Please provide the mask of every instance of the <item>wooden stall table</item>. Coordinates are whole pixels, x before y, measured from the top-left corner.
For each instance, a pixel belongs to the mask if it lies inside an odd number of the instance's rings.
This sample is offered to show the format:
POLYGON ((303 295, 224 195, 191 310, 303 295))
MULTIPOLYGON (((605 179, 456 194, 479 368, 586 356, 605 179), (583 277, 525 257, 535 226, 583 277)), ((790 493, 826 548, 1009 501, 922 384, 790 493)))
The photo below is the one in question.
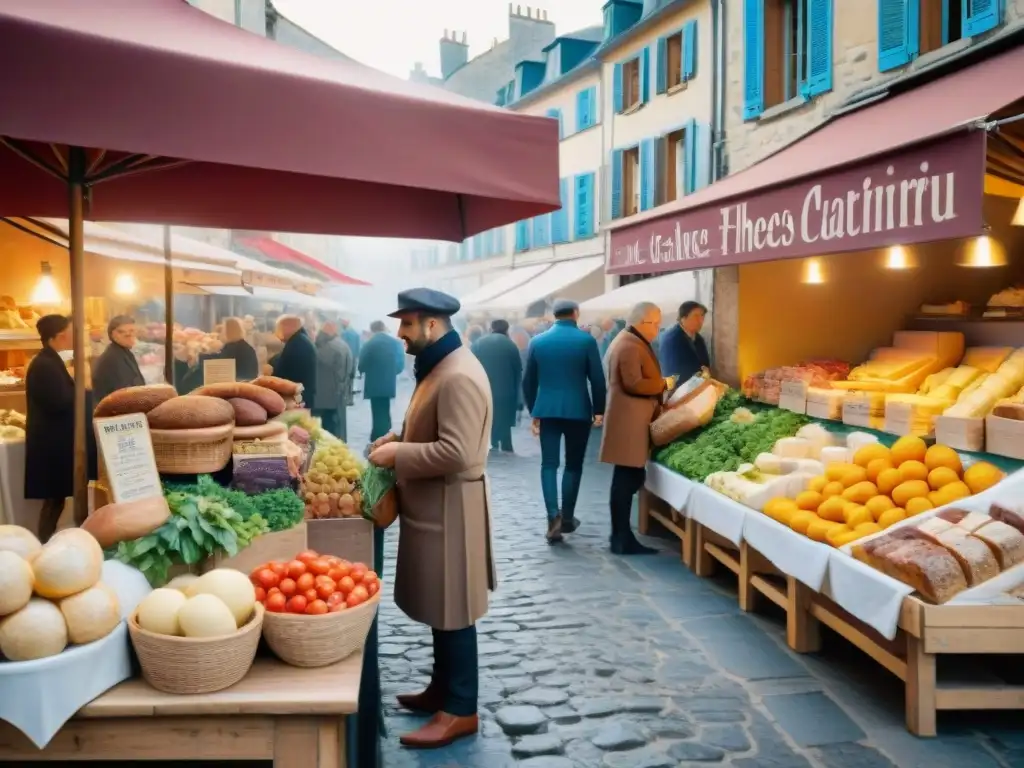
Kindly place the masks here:
POLYGON ((358 653, 335 665, 318 669, 304 669, 288 666, 273 658, 259 658, 245 679, 227 690, 203 695, 176 695, 157 692, 140 679, 125 681, 82 708, 42 751, 12 726, 0 721, 0 763, 16 761, 67 762, 71 761, 158 760, 191 761, 241 760, 272 760, 275 768, 348 768, 345 719, 357 712, 363 656, 358 653))

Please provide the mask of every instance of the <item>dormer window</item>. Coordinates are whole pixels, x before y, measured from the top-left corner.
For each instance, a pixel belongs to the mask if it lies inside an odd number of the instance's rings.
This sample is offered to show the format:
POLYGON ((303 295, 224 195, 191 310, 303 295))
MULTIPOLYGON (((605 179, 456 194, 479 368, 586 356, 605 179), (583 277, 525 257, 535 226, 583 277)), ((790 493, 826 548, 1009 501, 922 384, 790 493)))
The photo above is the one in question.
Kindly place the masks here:
POLYGON ((561 67, 561 51, 562 47, 560 44, 556 44, 547 51, 546 56, 546 63, 545 80, 549 81, 554 80, 561 76, 562 72, 561 67))

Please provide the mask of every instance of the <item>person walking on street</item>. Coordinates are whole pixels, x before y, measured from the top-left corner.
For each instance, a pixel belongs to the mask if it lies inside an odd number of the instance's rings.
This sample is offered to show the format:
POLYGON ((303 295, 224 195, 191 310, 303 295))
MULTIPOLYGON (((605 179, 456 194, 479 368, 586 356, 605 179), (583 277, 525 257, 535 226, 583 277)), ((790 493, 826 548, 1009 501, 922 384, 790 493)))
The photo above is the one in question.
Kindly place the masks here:
POLYGON ((490 385, 494 411, 491 433, 491 449, 513 453, 512 432, 522 401, 522 380, 523 364, 518 347, 509 337, 509 325, 506 320, 498 319, 491 322, 491 333, 484 336, 471 346, 472 351, 480 361, 487 375, 490 385))
POLYGON ((606 384, 597 343, 591 335, 577 326, 579 310, 577 303, 567 300, 557 300, 553 307, 555 322, 550 329, 534 337, 529 344, 523 386, 525 404, 533 419, 534 432, 539 435, 542 456, 541 483, 548 521, 547 538, 550 544, 560 541, 563 533, 573 533, 580 523, 575 517, 575 507, 580 487, 587 445, 592 427, 601 425, 605 406, 606 384), (561 481, 562 500, 559 506, 557 476, 563 439, 565 447, 565 467, 561 481))
POLYGON ((401 706, 433 716, 421 729, 401 736, 403 746, 433 749, 478 732, 478 698, 479 678, 476 622, 487 613, 490 592, 496 585, 491 539, 486 469, 492 413, 491 393, 486 371, 452 328, 450 317, 461 308, 456 298, 432 290, 416 289, 399 293, 396 316, 401 322, 399 336, 415 359, 416 389, 406 415, 401 438, 391 433, 375 441, 368 458, 374 465, 394 468, 397 480, 400 526, 394 589, 395 603, 410 619, 432 627, 434 660, 430 683, 423 692, 398 696, 401 706))
POLYGON ((348 319, 340 319, 341 335, 341 340, 348 346, 352 353, 353 359, 359 358, 362 341, 360 335, 356 330, 352 328, 348 319))
POLYGON ((633 498, 641 489, 645 480, 645 469, 650 453, 650 425, 660 411, 662 395, 668 386, 650 342, 658 335, 662 313, 656 304, 644 302, 636 305, 630 314, 627 326, 610 345, 606 359, 608 382, 608 396, 605 425, 601 444, 600 461, 614 465, 610 494, 611 529, 610 550, 617 555, 643 555, 657 551, 638 542, 630 527, 633 498))
POLYGON ((313 416, 320 418, 324 429, 329 433, 347 442, 347 398, 348 386, 354 370, 354 362, 350 348, 339 338, 337 324, 328 321, 323 324, 315 340, 317 355, 317 375, 316 402, 311 404, 313 416))
POLYGON ((318 361, 316 349, 306 330, 302 318, 290 315, 284 315, 278 318, 276 325, 276 334, 283 343, 281 351, 273 363, 273 375, 302 385, 302 399, 309 407, 316 403, 317 385, 317 369, 318 361))
POLYGON ((706 343, 700 332, 703 326, 707 310, 704 306, 695 301, 687 301, 680 304, 676 323, 662 335, 657 351, 661 367, 661 371, 664 376, 676 376, 678 381, 685 382, 704 368, 710 369, 710 358, 706 343))
POLYGON ((361 347, 358 360, 358 371, 364 375, 363 390, 364 398, 370 402, 372 420, 370 440, 373 441, 389 433, 392 427, 391 410, 391 402, 396 396, 396 382, 405 365, 405 350, 400 342, 386 333, 385 324, 381 321, 374 321, 370 327, 372 335, 361 347))

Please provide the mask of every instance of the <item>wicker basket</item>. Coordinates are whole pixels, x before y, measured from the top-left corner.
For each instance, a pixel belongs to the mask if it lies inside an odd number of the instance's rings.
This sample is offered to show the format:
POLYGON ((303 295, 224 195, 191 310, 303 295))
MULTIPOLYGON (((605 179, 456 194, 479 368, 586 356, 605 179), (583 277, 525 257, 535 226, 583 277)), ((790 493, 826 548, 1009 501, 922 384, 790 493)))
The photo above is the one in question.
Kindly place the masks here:
POLYGON ((158 471, 163 474, 192 474, 213 473, 222 470, 230 462, 232 455, 232 438, 234 427, 232 423, 218 427, 195 429, 167 430, 150 430, 156 463, 158 471))
POLYGON ((360 606, 335 613, 330 613, 317 616, 267 612, 265 616, 263 632, 268 645, 281 660, 293 666, 309 668, 322 667, 337 663, 363 648, 377 610, 380 596, 379 592, 360 606))
POLYGON ((236 426, 233 431, 233 440, 237 442, 258 440, 271 443, 281 443, 287 440, 288 427, 280 422, 272 421, 265 424, 246 427, 236 426))
POLYGON ((133 646, 139 659, 144 679, 156 690, 174 694, 201 694, 214 692, 230 687, 245 677, 253 663, 261 635, 265 612, 262 604, 257 604, 250 620, 233 635, 210 638, 189 638, 159 635, 143 629, 138 625, 136 611, 129 618, 128 627, 133 646))

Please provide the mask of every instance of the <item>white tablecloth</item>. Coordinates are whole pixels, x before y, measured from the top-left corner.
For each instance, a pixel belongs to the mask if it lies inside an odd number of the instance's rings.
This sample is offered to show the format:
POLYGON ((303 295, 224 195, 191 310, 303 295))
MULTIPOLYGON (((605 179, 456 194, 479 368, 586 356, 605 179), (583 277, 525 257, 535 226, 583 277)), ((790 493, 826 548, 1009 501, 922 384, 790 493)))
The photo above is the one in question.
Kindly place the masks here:
POLYGON ((0 524, 14 524, 22 526, 36 534, 42 505, 41 501, 28 501, 24 497, 25 455, 25 440, 0 441, 0 524))
MULTIPOLYGON (((131 650, 126 624, 122 621, 112 634, 98 641, 82 646, 72 646, 58 656, 26 662, 0 662, 0 718, 19 729, 40 748, 44 747, 63 726, 81 707, 132 675, 131 650)), ((116 561, 106 561, 103 567, 102 581, 117 592, 123 618, 128 616, 151 589, 144 576, 137 570, 116 561)))
POLYGON ((780 571, 797 579, 815 591, 820 591, 826 577, 830 556, 834 551, 830 546, 810 539, 758 512, 753 512, 744 518, 743 539, 755 550, 770 561, 780 571))
POLYGON ((678 512, 685 514, 686 505, 692 491, 698 484, 679 474, 655 462, 648 462, 645 484, 646 489, 665 502, 678 512))
POLYGON ((743 540, 743 531, 746 518, 753 514, 761 514, 721 494, 702 484, 696 484, 690 495, 688 506, 688 516, 738 547, 743 540))

